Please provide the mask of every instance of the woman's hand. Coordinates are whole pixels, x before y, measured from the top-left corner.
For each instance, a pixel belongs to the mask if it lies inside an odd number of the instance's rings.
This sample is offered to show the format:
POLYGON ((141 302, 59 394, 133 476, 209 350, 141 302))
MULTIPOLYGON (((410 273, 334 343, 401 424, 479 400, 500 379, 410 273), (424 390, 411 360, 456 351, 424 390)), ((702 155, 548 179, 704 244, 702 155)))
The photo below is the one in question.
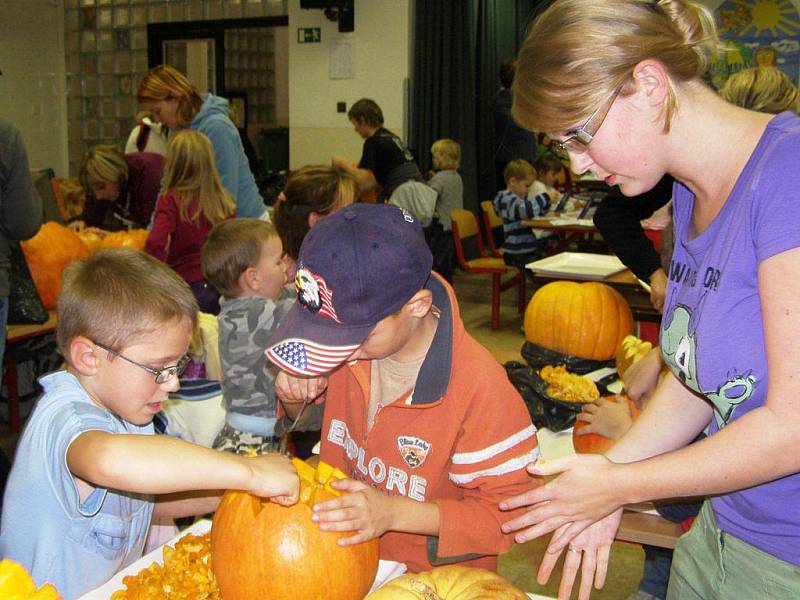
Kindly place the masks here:
MULTIPOLYGON (((617 533, 622 513, 621 509, 589 526, 572 540, 566 552, 562 549, 551 552, 552 542, 542 560, 537 576, 537 582, 541 585, 546 584, 563 552, 565 555, 558 595, 559 599, 569 599, 579 567, 581 574, 581 582, 579 592, 579 600, 589 600, 593 584, 596 589, 601 589, 605 583, 611 546, 617 533)), ((567 535, 567 530, 574 524, 567 524, 559 529, 553 536, 553 541, 567 535)))
POLYGON ((575 432, 579 436, 594 433, 613 440, 618 440, 630 427, 633 422, 627 400, 619 396, 615 396, 611 398, 601 398, 594 402, 584 405, 583 410, 576 418, 589 424, 575 432))
POLYGON ((501 529, 505 533, 516 532, 515 542, 523 543, 555 530, 568 523, 573 523, 562 536, 552 540, 550 550, 554 552, 559 551, 586 527, 614 512, 627 502, 624 496, 622 481, 618 474, 626 466, 613 463, 601 455, 576 455, 544 463, 540 461, 529 464, 526 470, 533 475, 548 478, 554 475, 559 475, 541 486, 502 501, 499 506, 502 511, 522 507, 529 507, 524 514, 503 524, 501 529))

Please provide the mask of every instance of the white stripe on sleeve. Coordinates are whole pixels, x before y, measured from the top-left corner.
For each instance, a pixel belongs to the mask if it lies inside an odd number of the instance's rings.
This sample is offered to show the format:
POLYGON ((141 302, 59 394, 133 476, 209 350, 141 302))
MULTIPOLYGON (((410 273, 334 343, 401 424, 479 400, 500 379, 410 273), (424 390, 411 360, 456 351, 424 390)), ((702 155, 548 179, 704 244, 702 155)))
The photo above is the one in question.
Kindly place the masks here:
POLYGON ((535 425, 531 425, 501 441, 481 450, 470 452, 454 454, 451 458, 452 464, 475 464, 491 458, 496 455, 509 449, 525 440, 535 436, 536 430, 535 425))
POLYGON ((529 463, 536 460, 540 454, 538 447, 526 454, 512 459, 494 467, 469 473, 459 474, 449 473, 449 479, 458 485, 465 485, 481 477, 500 476, 523 468, 529 463))

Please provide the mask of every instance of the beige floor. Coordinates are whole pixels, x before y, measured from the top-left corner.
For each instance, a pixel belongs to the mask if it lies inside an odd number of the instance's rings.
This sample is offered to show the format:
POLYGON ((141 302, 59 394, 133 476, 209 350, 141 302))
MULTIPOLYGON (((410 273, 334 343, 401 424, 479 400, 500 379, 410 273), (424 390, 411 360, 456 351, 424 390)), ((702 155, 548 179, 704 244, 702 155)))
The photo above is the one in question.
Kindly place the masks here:
MULTIPOLYGON (((501 305, 501 328, 493 332, 490 327, 490 306, 491 292, 490 277, 483 275, 456 273, 454 283, 463 320, 468 331, 502 363, 512 360, 521 361, 520 349, 525 340, 522 330, 524 316, 517 313, 516 304, 516 288, 503 293, 501 305)), ((553 575, 547 587, 536 584, 536 573, 546 546, 546 539, 538 539, 515 547, 500 559, 500 573, 525 591, 556 597, 560 570, 553 575)), ((591 594, 597 600, 623 600, 636 591, 642 574, 643 552, 639 546, 625 543, 615 543, 612 548, 608 580, 603 590, 591 594)), ((572 595, 577 598, 577 590, 572 595)))

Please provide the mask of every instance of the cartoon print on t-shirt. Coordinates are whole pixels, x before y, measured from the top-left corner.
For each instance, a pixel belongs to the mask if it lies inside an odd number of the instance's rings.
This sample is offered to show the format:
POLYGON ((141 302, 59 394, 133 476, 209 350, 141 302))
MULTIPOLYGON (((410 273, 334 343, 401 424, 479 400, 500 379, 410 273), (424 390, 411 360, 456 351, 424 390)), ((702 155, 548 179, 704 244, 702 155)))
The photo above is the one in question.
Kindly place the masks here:
POLYGON ((662 329, 661 340, 662 352, 667 363, 673 372, 687 387, 705 396, 712 403, 717 424, 721 429, 729 422, 737 406, 752 396, 756 380, 752 373, 737 374, 735 370, 729 371, 727 380, 712 391, 704 390, 698 379, 696 323, 693 321, 691 309, 677 303, 672 310, 670 318, 665 315, 665 324, 669 318, 667 325, 662 329))

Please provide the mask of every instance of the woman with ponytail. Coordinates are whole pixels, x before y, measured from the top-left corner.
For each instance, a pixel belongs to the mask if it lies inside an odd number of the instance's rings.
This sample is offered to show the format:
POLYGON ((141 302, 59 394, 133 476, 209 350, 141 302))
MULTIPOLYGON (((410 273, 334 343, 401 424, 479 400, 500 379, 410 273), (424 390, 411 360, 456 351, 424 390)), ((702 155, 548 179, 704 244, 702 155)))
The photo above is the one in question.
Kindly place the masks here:
POLYGON ((558 0, 538 17, 519 54, 514 93, 513 118, 528 129, 547 132, 570 160, 574 172, 590 172, 630 197, 649 191, 666 173, 673 176, 675 240, 661 330, 661 350, 672 375, 663 378, 638 420, 605 456, 578 456, 528 467, 532 475, 552 477, 546 485, 500 503, 503 509, 528 506, 526 514, 503 525, 504 531, 516 531, 519 543, 555 531, 538 574, 545 581, 563 552, 565 558, 559 597, 568 597, 577 572, 581 570, 580 599, 588 598, 592 587, 604 584, 610 548, 625 504, 665 498, 709 497, 692 529, 677 542, 667 595, 668 599, 800 598, 800 511, 791 508, 800 496, 800 390, 795 382, 800 331, 800 119, 791 111, 772 116, 728 104, 701 80, 718 45, 713 19, 708 10, 690 0, 558 0), (707 426, 709 438, 686 445, 707 426))

